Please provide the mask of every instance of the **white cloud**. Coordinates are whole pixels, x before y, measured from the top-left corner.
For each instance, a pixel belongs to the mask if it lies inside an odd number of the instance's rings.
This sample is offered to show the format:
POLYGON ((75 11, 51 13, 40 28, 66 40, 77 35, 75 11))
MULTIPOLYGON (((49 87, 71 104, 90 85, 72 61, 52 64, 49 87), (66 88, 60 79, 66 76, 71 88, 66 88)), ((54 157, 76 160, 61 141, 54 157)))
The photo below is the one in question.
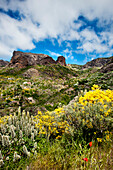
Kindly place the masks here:
POLYGON ((75 57, 71 56, 71 60, 75 59, 73 58, 75 57))
POLYGON ((92 30, 90 30, 88 28, 84 29, 84 30, 80 32, 81 40, 82 42, 82 40, 87 41, 93 41, 100 42, 99 38, 98 37, 94 31, 92 30))
POLYGON ((9 60, 12 55, 12 52, 16 49, 11 48, 0 42, 0 59, 9 60), (9 57, 10 58, 7 57, 8 55, 9 57))
POLYGON ((63 55, 60 53, 56 53, 49 50, 45 50, 48 51, 50 56, 52 57, 56 57, 54 58, 57 59, 57 57, 63 55))
POLYGON ((78 49, 78 53, 86 54, 85 53, 92 55, 90 53, 102 54, 107 53, 110 51, 111 51, 111 47, 113 44, 113 34, 108 32, 104 32, 100 33, 100 36, 96 36, 98 35, 92 30, 87 28, 85 29, 84 30, 80 32, 80 43, 77 48, 78 49), (104 40, 107 43, 103 43, 104 40))
POLYGON ((63 57, 64 55, 66 59, 71 58, 71 60, 74 59, 73 54, 72 56, 73 50, 71 48, 71 50, 67 48, 64 50, 63 51, 63 57))
POLYGON ((94 52, 98 54, 101 53, 103 54, 108 52, 109 51, 109 47, 105 45, 100 44, 95 42, 87 42, 89 41, 86 42, 82 44, 81 45, 81 46, 77 48, 79 53, 86 54, 84 53, 90 54, 88 53, 93 53, 94 52))
MULTIPOLYGON (((15 49, 19 48, 23 50, 30 49, 34 48, 35 47, 33 43, 32 42, 32 37, 27 33, 26 28, 25 30, 23 26, 24 22, 23 20, 23 22, 15 20, 16 19, 11 18, 8 16, 4 14, 0 14, 0 42, 2 45, 2 52, 3 50, 4 52, 5 57, 6 55, 6 50, 8 50, 7 53, 8 54, 10 53, 11 49, 15 49)), ((3 56, 3 52, 2 53, 3 56)))
MULTIPOLYGON (((87 52, 85 53, 90 53, 94 51, 97 53, 103 53, 109 51, 113 44, 113 31, 111 26, 109 32, 105 31, 101 36, 97 36, 95 32, 87 28, 80 32, 78 30, 83 23, 78 20, 78 16, 82 15, 86 17, 90 20, 99 19, 98 26, 103 26, 107 29, 106 23, 110 24, 113 19, 113 12, 112 7, 113 1, 111 0, 65 0, 27 0, 23 1, 15 0, 9 0, 9 4, 7 0, 1 0, 0 4, 0 8, 2 8, 7 11, 10 9, 14 11, 18 10, 20 12, 21 20, 19 21, 13 18, 12 18, 5 14, 0 14, 0 44, 2 44, 0 54, 5 57, 10 55, 13 49, 20 49, 24 50, 28 49, 30 50, 36 47, 32 41, 38 42, 50 37, 54 44, 53 38, 57 39, 60 45, 62 45, 62 41, 67 41, 80 40, 80 45, 78 45, 78 51, 82 53, 87 52), (107 43, 103 46, 102 41, 105 39, 107 43), (73 22, 76 20, 78 22, 73 22)), ((72 52, 70 52, 68 56, 72 57, 72 52)), ((66 47, 70 47, 69 41, 66 47)))
POLYGON ((67 42, 66 43, 66 47, 72 48, 71 47, 71 43, 67 42))
POLYGON ((105 41, 106 43, 106 45, 107 43, 109 47, 112 47, 113 45, 113 34, 110 32, 103 32, 99 35, 101 36, 101 41, 105 41))

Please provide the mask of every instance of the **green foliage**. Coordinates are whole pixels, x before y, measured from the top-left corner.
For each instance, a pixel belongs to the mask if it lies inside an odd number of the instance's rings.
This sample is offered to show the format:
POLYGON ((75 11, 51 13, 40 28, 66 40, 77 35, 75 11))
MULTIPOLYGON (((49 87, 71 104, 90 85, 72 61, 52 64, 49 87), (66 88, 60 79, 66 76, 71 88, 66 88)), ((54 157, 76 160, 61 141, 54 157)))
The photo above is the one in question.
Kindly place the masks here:
MULTIPOLYGON (((113 72, 110 72, 106 74, 99 73, 97 69, 92 68, 81 71, 81 67, 72 65, 72 68, 56 65, 46 66, 38 65, 32 67, 39 71, 39 77, 35 78, 27 79, 22 76, 23 73, 27 71, 31 66, 24 69, 10 68, 0 69, 0 101, 1 105, 0 108, 1 116, 17 113, 17 109, 20 105, 24 110, 30 110, 30 119, 35 114, 37 117, 38 110, 43 110, 42 115, 36 120, 42 122, 41 127, 37 128, 38 133, 43 129, 47 129, 47 134, 39 134, 34 137, 34 142, 31 138, 31 134, 27 135, 21 125, 20 128, 23 132, 23 142, 20 146, 19 141, 20 137, 19 135, 18 126, 14 124, 16 128, 14 130, 16 134, 15 138, 13 139, 9 130, 9 124, 4 124, 7 132, 1 132, 1 123, 5 122, 2 116, 0 120, 0 133, 3 135, 10 135, 9 139, 12 143, 8 146, 2 146, 2 140, 0 140, 0 148, 2 152, 3 160, 5 164, 0 168, 3 169, 26 169, 26 166, 32 161, 31 168, 46 169, 108 169, 112 169, 113 165, 112 164, 113 146, 112 142, 113 120, 113 106, 112 101, 96 102, 98 103, 89 102, 92 97, 92 94, 84 105, 85 99, 80 103, 79 99, 83 99, 80 96, 90 90, 93 84, 99 84, 104 91, 107 89, 113 89, 113 80, 112 82, 113 72), (27 151, 30 152, 30 157, 22 151, 24 144, 27 148, 27 151), (17 157, 19 154, 22 158, 15 161, 13 161, 15 152, 17 152, 17 157), (34 156, 34 143, 37 142, 37 157, 34 156), (49 134, 48 129, 53 129, 51 128, 56 127, 57 132, 49 134), (71 101, 75 96, 79 96, 75 103, 75 101, 71 101), (50 122, 51 118, 50 115, 54 116, 55 121, 50 122), (92 140, 93 145, 91 148, 87 147, 92 140), (82 159, 88 157, 88 162, 86 162, 82 159), (69 125, 69 128, 64 128, 64 124, 69 125), (48 110, 47 115, 45 114, 44 110, 48 110), (63 110, 57 107, 63 107, 63 110), (9 156, 9 160, 5 159, 9 156), (36 162, 33 162, 36 157, 36 162), (57 113, 57 116, 54 114, 57 113), (50 127, 50 123, 52 123, 50 127)), ((32 121, 30 127, 37 129, 32 121)), ((23 123, 26 128, 28 123, 25 119, 23 123)), ((10 117, 6 116, 7 122, 10 117)), ((19 120, 20 122, 21 116, 19 120)))

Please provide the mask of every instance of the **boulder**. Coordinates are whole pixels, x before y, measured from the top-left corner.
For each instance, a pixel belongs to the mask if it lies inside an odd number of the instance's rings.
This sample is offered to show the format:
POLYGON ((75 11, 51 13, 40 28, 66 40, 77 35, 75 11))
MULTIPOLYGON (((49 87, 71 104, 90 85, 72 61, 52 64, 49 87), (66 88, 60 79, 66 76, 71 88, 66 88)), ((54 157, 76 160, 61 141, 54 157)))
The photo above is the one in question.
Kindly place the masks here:
POLYGON ((34 69, 35 68, 32 68, 28 69, 24 74, 23 72, 23 76, 26 78, 37 77, 39 76, 39 74, 38 70, 34 69))
POLYGON ((28 97, 28 101, 32 103, 36 103, 34 99, 32 97, 28 97))

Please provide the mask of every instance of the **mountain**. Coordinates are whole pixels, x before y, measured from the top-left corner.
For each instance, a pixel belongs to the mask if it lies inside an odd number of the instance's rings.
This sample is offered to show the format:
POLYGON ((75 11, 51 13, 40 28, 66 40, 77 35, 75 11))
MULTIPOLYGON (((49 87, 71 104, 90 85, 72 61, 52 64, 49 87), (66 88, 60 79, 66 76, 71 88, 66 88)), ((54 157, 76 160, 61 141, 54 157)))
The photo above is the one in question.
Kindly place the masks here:
POLYGON ((113 55, 112 57, 104 58, 98 58, 86 63, 87 64, 83 65, 82 69, 83 68, 96 67, 102 67, 106 64, 111 62, 113 59, 113 55))
POLYGON ((4 66, 8 65, 9 62, 8 61, 0 60, 0 67, 4 67, 4 66))
POLYGON ((110 62, 109 62, 100 69, 100 72, 105 73, 112 71, 113 71, 113 56, 110 62))
POLYGON ((45 65, 54 64, 58 64, 58 63, 62 65, 62 66, 66 66, 65 57, 61 56, 58 57, 57 61, 56 61, 51 57, 48 55, 42 54, 28 53, 24 52, 26 53, 19 51, 15 51, 14 50, 13 55, 9 64, 10 67, 12 67, 25 68, 27 66, 39 65, 45 65))
POLYGON ((67 105, 74 97, 78 95, 80 91, 85 89, 90 90, 93 85, 95 84, 99 85, 102 89, 113 89, 113 57, 107 58, 96 59, 90 62, 90 68, 87 63, 87 69, 83 69, 84 66, 75 64, 71 65, 70 63, 66 65, 64 56, 59 56, 57 60, 53 60, 50 56, 43 54, 24 53, 18 51, 14 51, 13 56, 10 62, 6 67, 0 68, 0 85, 1 91, 0 104, 1 102, 0 111, 1 115, 6 113, 15 112, 19 106, 26 110, 32 110, 32 113, 36 113, 39 110, 53 110, 60 105, 67 105), (102 68, 94 67, 100 64, 101 64, 102 68))

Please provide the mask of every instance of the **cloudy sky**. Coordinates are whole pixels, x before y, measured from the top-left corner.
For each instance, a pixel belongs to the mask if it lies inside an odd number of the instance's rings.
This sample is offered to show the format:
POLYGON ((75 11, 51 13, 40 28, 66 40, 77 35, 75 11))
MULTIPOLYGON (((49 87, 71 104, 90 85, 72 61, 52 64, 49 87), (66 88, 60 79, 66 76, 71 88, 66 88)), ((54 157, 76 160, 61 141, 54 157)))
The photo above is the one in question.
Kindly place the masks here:
POLYGON ((113 55, 113 0, 0 0, 0 59, 9 60, 11 59, 13 51, 18 50, 25 52, 42 53, 47 54, 51 56, 55 59, 57 59, 57 56, 62 55, 66 57, 66 63, 84 64, 89 61, 95 58, 102 57, 109 57, 113 55))

